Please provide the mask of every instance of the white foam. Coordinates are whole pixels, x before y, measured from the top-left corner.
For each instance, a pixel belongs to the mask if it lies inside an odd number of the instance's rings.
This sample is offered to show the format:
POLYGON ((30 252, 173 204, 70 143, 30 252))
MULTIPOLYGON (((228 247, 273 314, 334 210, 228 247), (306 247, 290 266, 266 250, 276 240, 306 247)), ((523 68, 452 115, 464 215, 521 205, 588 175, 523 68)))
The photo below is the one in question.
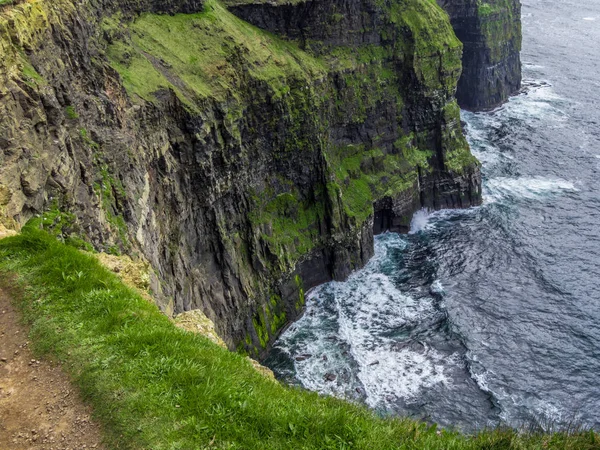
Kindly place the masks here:
MULTIPOLYGON (((448 383, 449 379, 444 372, 450 358, 423 343, 401 343, 389 336, 389 331, 417 323, 436 313, 432 298, 417 299, 400 292, 384 268, 391 262, 387 252, 405 248, 406 242, 398 235, 390 233, 375 238, 375 255, 365 268, 352 275, 347 282, 334 282, 318 287, 307 295, 306 312, 302 318, 289 328, 280 339, 278 346, 288 347, 294 355, 312 355, 295 361, 297 379, 307 388, 321 393, 343 397, 356 397, 355 387, 363 389, 367 405, 385 409, 399 399, 407 400, 417 397, 421 391, 440 383, 448 383), (336 375, 336 380, 326 379, 328 374, 336 375)), ((436 288, 442 288, 439 282, 436 288)))
MULTIPOLYGON (((551 428, 555 423, 560 423, 563 419, 563 412, 561 408, 551 403, 542 401, 538 401, 532 408, 535 413, 540 421, 542 425, 548 424, 551 428)), ((545 431, 549 431, 547 428, 545 431)))
POLYGON ((507 397, 512 403, 512 407, 504 409, 500 417, 507 423, 511 423, 517 426, 529 426, 533 424, 538 425, 544 432, 552 432, 556 430, 556 427, 570 423, 579 423, 578 416, 569 415, 563 407, 547 400, 532 398, 525 398, 520 395, 511 395, 507 397), (534 422, 527 421, 523 422, 524 416, 534 420, 534 422))
POLYGON ((441 281, 439 280, 435 280, 430 287, 430 292, 436 294, 444 294, 444 288, 441 281))
POLYGON ((437 224, 441 221, 447 220, 457 215, 462 215, 469 214, 478 209, 475 207, 467 209, 444 209, 435 211, 424 209, 417 211, 413 216, 411 223, 409 234, 415 234, 435 228, 437 224))
POLYGON ((490 114, 479 114, 463 111, 460 118, 467 123, 467 139, 470 145, 472 153, 484 166, 488 170, 494 166, 500 164, 509 156, 501 153, 499 149, 491 143, 489 136, 490 131, 501 126, 501 122, 497 120, 495 116, 490 114))
POLYGON ((420 353, 406 349, 398 351, 394 351, 384 346, 378 346, 367 355, 378 363, 373 366, 361 364, 358 375, 365 389, 367 396, 367 404, 372 407, 380 407, 388 405, 399 399, 409 400, 417 397, 421 390, 442 383, 448 383, 448 379, 444 372, 445 368, 444 356, 424 346, 424 353, 420 353))
POLYGON ((525 62, 523 62, 523 66, 529 69, 541 69, 545 68, 545 66, 537 64, 525 62))
MULTIPOLYGON (((520 120, 531 126, 537 126, 534 122, 543 122, 548 126, 561 127, 568 118, 567 114, 563 110, 568 101, 555 93, 547 81, 530 79, 524 80, 524 84, 529 86, 527 93, 512 98, 504 107, 491 113, 480 113, 462 112, 462 119, 468 123, 468 129, 467 138, 471 146, 472 153, 482 162, 486 173, 493 174, 496 167, 503 168, 514 156, 491 144, 491 133, 500 132, 507 122, 511 120, 520 120)), ((495 203, 506 198, 541 199, 545 196, 578 191, 572 182, 558 178, 548 178, 539 176, 514 178, 508 177, 494 177, 484 182, 483 191, 485 204, 495 203)), ((539 67, 529 64, 530 69, 539 67)))
POLYGON ((471 151, 474 156, 486 167, 490 167, 501 163, 503 159, 503 155, 498 151, 498 149, 488 144, 482 144, 474 140, 470 140, 471 144, 471 151))
POLYGON ((562 99, 548 89, 536 89, 529 92, 527 96, 531 97, 525 101, 521 97, 516 97, 513 101, 516 105, 507 111, 505 109, 505 115, 515 119, 530 123, 534 121, 546 121, 563 122, 568 120, 568 116, 562 109, 560 104, 562 99))
POLYGON ((416 212, 415 212, 413 216, 411 221, 409 234, 413 234, 417 233, 423 230, 427 225, 429 220, 430 212, 426 209, 422 209, 416 212))
MULTIPOLYGON (((552 122, 554 126, 563 126, 568 119, 568 115, 565 111, 569 101, 556 93, 549 82, 541 79, 523 79, 524 93, 510 98, 506 104, 492 112, 484 113, 477 113, 463 112, 462 117, 469 125, 468 132, 468 138, 473 147, 490 145, 489 132, 495 130, 501 129, 509 120, 514 119, 531 124, 541 121, 545 123, 552 122)), ((542 69, 542 66, 528 65, 529 70, 542 69)))
POLYGON ((594 17, 586 17, 582 19, 585 21, 594 21, 597 19, 594 17))
POLYGON ((546 178, 537 176, 528 178, 527 177, 517 178, 499 177, 488 180, 485 184, 486 198, 487 202, 494 202, 508 197, 513 198, 522 198, 532 200, 538 200, 550 194, 558 194, 566 192, 577 192, 577 190, 572 182, 558 178, 546 178))
POLYGON ((473 373, 472 372, 471 377, 476 383, 481 391, 489 393, 493 393, 492 392, 488 384, 488 379, 487 381, 486 373, 473 373))

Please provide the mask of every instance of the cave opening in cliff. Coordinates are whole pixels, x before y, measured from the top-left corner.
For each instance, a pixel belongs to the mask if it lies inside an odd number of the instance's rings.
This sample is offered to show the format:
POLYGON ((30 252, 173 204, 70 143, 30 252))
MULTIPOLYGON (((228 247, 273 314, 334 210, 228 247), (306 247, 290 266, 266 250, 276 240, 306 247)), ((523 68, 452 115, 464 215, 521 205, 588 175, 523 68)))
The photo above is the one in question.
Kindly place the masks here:
POLYGON ((407 233, 410 227, 406 223, 406 218, 396 214, 391 207, 385 207, 383 208, 375 209, 373 225, 373 234, 376 235, 382 234, 386 232, 407 233))
POLYGON ((373 226, 373 231, 374 235, 378 235, 390 230, 392 226, 394 217, 394 212, 390 209, 383 209, 375 212, 373 226))

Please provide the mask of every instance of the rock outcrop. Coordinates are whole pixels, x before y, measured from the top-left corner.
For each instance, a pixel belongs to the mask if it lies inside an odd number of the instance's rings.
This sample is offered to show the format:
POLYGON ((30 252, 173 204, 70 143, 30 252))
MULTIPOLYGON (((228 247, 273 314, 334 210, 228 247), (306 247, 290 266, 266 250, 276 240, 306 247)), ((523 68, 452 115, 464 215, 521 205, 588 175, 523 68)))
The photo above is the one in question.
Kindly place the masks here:
POLYGON ((261 356, 283 327, 302 312, 305 290, 331 279, 344 279, 373 255, 373 234, 388 229, 406 231, 413 212, 420 208, 467 207, 481 202, 479 164, 471 154, 462 133, 458 107, 454 95, 461 70, 461 45, 454 35, 446 14, 430 0, 380 2, 375 0, 338 0, 284 4, 229 4, 230 11, 218 0, 154 2, 43 0, 3 7, 0 14, 0 223, 14 228, 39 215, 42 225, 77 245, 92 244, 96 249, 130 254, 148 261, 157 277, 149 282, 163 310, 177 313, 200 308, 229 347, 261 356), (156 12, 185 13, 165 16, 156 12))
POLYGON ((518 92, 521 86, 521 64, 520 60, 521 40, 521 0, 436 0, 448 12, 456 35, 464 45, 463 56, 463 72, 459 82, 456 96, 461 107, 472 110, 491 109, 506 101, 509 96, 518 92))
POLYGON ((194 310, 180 313, 173 319, 176 326, 184 330, 204 336, 216 344, 224 348, 227 348, 226 344, 217 333, 213 322, 200 310, 194 310))

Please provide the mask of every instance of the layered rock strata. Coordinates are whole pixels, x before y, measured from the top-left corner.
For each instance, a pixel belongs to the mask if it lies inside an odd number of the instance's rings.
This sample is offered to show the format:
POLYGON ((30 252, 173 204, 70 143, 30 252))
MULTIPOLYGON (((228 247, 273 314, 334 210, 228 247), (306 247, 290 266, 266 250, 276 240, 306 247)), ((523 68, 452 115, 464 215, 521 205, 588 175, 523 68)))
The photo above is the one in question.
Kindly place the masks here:
POLYGON ((520 59, 521 41, 521 0, 436 0, 448 12, 456 35, 464 45, 463 56, 463 72, 459 82, 456 96, 461 107, 472 110, 491 109, 506 101, 509 96, 518 92, 521 86, 521 63, 520 59))
POLYGON ((430 0, 391 1, 357 0, 273 5, 229 5, 234 14, 218 1, 156 2, 41 0, 3 7, 0 13, 0 216, 3 225, 15 228, 34 217, 66 241, 115 253, 123 252, 148 260, 154 271, 150 283, 161 308, 169 314, 201 308, 230 348, 263 355, 282 328, 302 312, 305 290, 331 279, 343 279, 373 256, 373 232, 407 229, 412 213, 419 208, 467 207, 481 202, 479 166, 463 137, 455 91, 461 68, 461 45, 454 35, 446 14, 430 0))

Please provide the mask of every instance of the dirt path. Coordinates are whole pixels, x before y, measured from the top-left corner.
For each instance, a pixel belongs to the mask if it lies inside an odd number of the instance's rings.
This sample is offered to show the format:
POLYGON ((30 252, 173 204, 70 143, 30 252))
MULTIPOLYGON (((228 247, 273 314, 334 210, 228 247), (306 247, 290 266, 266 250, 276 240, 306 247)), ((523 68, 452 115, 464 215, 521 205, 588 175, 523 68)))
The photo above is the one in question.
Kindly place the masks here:
POLYGON ((70 383, 68 377, 52 361, 36 360, 28 348, 27 331, 19 322, 19 315, 11 303, 8 294, 0 289, 0 446, 2 450, 30 449, 59 450, 102 449, 100 427, 90 420, 90 410, 82 404, 77 391, 70 383))

